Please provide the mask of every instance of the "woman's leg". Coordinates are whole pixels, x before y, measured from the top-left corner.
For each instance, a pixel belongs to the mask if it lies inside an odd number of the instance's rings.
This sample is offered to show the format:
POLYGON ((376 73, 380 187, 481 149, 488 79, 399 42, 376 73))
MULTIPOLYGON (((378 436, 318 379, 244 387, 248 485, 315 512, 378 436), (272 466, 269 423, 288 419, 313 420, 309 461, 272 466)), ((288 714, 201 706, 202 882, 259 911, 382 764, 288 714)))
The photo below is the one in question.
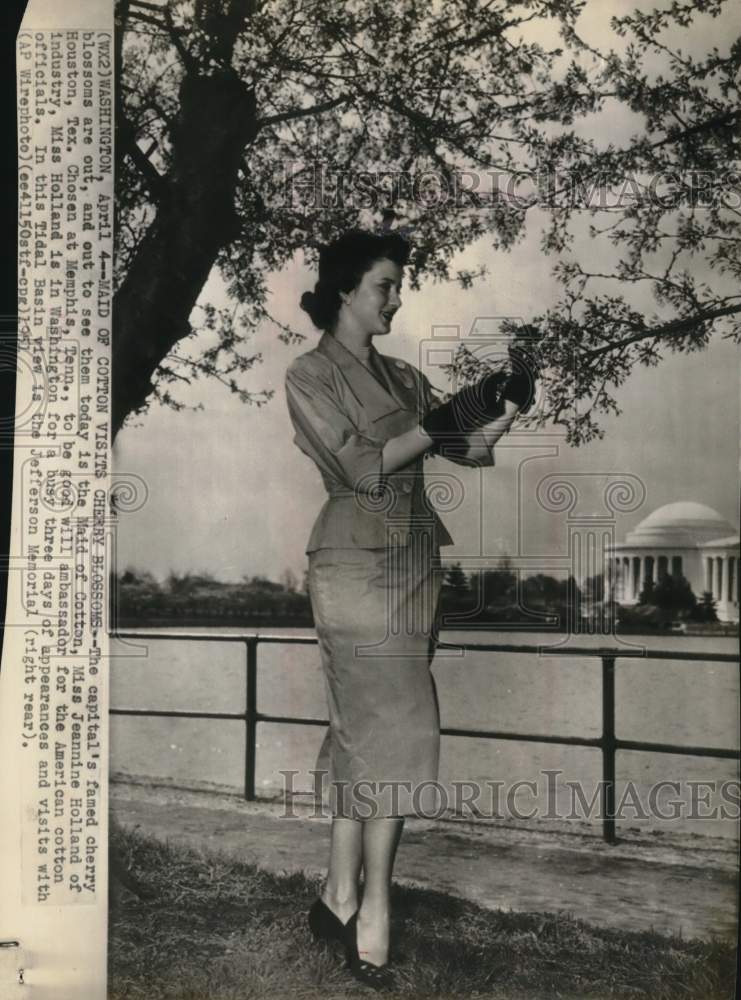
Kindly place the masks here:
POLYGON ((390 888, 394 861, 404 822, 403 818, 378 818, 363 822, 362 854, 364 874, 363 900, 358 914, 357 929, 358 957, 375 965, 383 965, 388 961, 390 916, 390 888))
POLYGON ((344 924, 358 910, 358 883, 362 860, 363 842, 363 823, 349 818, 335 817, 332 822, 331 833, 330 858, 326 886, 321 898, 344 924))

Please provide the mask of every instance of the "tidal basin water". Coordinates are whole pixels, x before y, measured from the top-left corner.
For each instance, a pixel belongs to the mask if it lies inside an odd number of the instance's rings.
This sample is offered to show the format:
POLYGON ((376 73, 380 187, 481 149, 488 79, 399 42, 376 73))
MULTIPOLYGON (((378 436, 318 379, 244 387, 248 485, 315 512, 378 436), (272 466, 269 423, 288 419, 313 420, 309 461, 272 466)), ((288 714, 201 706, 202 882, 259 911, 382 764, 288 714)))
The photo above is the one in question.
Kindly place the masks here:
MULTIPOLYGON (((433 669, 444 727, 595 738, 601 734, 601 659, 567 656, 552 648, 546 654, 437 651, 433 669)), ((645 646, 645 658, 616 660, 616 731, 618 738, 671 744, 735 748, 739 745, 739 664, 651 659, 651 650, 737 653, 736 637, 663 636, 574 637, 568 640, 570 646, 645 646)), ((586 820, 574 788, 578 785, 589 802, 601 778, 601 753, 598 749, 544 743, 447 736, 442 739, 440 778, 449 806, 474 801, 481 812, 521 821, 549 822, 554 818, 596 835, 602 827, 597 813, 586 820)), ((616 829, 686 836, 737 838, 739 765, 733 760, 622 750, 617 755, 617 800, 622 806, 616 829)), ((178 640, 175 628, 167 640, 117 639, 112 643, 111 706, 117 708, 228 712, 245 711, 245 647, 238 643, 178 640)), ((240 793, 244 789, 245 725, 242 721, 112 716, 111 723, 111 770, 114 775, 127 775, 189 786, 205 783, 240 793)), ((258 649, 258 708, 268 714, 326 719, 324 684, 316 645, 261 645, 258 649)), ((283 788, 282 770, 298 771, 293 789, 308 792, 325 727, 260 723, 257 736, 256 784, 259 795, 274 796, 283 788)), ((539 633, 443 632, 443 642, 512 643, 536 646, 565 644, 568 637, 539 633)), ((310 629, 190 629, 216 636, 244 631, 286 635, 311 635, 310 629)))

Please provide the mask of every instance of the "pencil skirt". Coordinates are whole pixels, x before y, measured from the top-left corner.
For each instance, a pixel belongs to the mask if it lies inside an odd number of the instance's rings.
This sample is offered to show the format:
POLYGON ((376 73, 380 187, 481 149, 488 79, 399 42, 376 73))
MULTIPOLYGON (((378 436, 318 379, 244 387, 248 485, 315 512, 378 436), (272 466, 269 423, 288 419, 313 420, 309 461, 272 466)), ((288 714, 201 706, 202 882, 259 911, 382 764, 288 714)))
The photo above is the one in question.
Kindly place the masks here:
POLYGON ((431 665, 437 640, 441 571, 439 549, 431 532, 412 532, 408 544, 376 549, 324 548, 309 553, 309 589, 326 688, 329 727, 315 767, 333 816, 364 820, 380 817, 433 814, 440 800, 437 784, 440 742, 439 708, 431 665))

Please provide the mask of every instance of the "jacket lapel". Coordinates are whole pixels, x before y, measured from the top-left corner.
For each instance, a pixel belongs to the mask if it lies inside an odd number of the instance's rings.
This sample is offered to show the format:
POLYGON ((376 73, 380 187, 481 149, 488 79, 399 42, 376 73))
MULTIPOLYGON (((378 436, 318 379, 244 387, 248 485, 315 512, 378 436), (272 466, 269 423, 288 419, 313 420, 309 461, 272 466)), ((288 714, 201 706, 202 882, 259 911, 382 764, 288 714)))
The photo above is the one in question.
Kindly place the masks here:
POLYGON ((406 365, 402 371, 398 366, 399 362, 395 362, 379 352, 376 352, 380 366, 385 375, 391 393, 401 407, 410 410, 416 410, 418 406, 416 391, 416 383, 411 374, 410 366, 406 365))
MULTIPOLYGON (((393 364, 388 364, 380 353, 379 358, 391 391, 387 391, 368 368, 363 365, 356 356, 329 333, 323 332, 316 349, 335 363, 341 370, 354 395, 372 420, 376 420, 401 408, 412 410, 416 405, 414 384, 410 387, 402 386, 393 364)), ((405 376, 409 378, 408 368, 405 376)))

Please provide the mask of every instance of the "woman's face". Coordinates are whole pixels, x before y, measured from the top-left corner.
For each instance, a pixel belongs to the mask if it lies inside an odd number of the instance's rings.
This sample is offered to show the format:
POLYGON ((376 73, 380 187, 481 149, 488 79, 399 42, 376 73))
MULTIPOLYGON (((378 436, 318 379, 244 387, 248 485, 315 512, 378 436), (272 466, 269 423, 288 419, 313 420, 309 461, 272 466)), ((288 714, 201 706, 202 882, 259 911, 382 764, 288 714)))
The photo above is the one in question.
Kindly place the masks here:
POLYGON ((390 332, 393 316, 401 305, 402 267, 393 261, 384 258, 374 262, 370 269, 364 273, 359 283, 352 291, 342 294, 342 304, 339 317, 340 322, 347 328, 370 335, 386 334, 390 332))

